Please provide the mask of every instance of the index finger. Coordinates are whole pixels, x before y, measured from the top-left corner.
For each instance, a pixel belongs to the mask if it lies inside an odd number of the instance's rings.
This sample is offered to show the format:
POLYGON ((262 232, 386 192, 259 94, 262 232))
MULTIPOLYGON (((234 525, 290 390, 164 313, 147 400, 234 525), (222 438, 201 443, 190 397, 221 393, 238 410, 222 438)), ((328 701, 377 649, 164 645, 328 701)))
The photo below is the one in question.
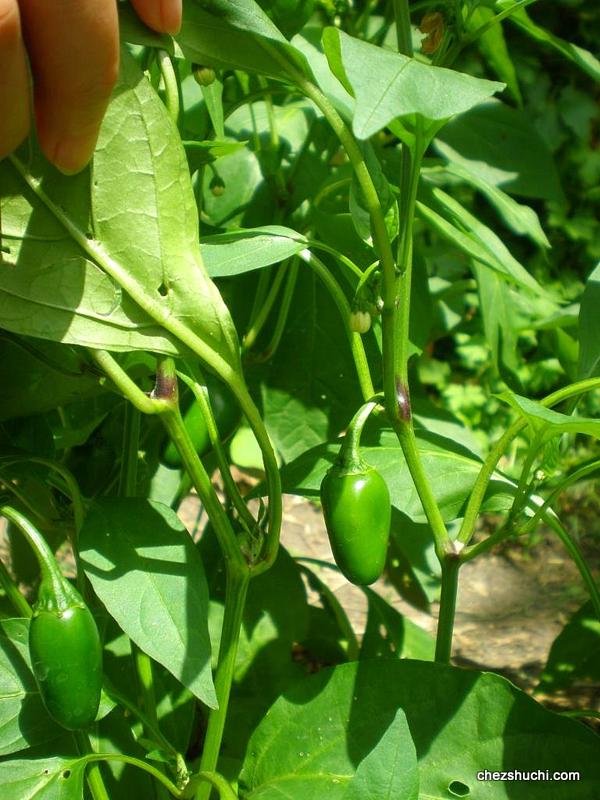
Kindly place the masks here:
POLYGON ((21 37, 21 28, 19 10, 16 0, 0 0, 0 160, 17 147, 26 135, 29 127, 29 83, 24 49, 21 37))
POLYGON ((20 0, 24 34, 33 72, 35 108, 38 134, 41 146, 48 159, 64 172, 73 173, 82 169, 92 156, 101 122, 117 77, 119 57, 118 22, 116 2, 104 0, 53 0, 52 4, 44 0, 20 0))

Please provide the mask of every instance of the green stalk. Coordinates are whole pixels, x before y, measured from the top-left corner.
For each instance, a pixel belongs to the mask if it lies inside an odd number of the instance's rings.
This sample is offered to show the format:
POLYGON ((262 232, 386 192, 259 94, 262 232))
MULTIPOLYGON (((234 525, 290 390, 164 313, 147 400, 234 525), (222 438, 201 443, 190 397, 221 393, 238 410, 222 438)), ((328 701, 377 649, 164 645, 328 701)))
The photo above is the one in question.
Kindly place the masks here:
POLYGON ((287 273, 287 262, 278 266, 274 278, 268 292, 244 337, 242 345, 242 350, 247 351, 251 349, 265 324, 277 298, 282 283, 287 273))
POLYGON ((412 32, 410 19, 409 0, 393 0, 393 8, 396 25, 397 43, 399 52, 409 57, 413 57, 412 32))
POLYGON ((456 553, 448 553, 442 561, 441 590, 439 613, 436 639, 435 662, 447 664, 450 660, 451 656, 453 632, 455 616, 459 573, 461 563, 456 553))
POLYGON ((349 327, 349 321, 351 313, 351 307, 344 293, 336 280, 326 266, 314 253, 305 250, 300 253, 300 257, 317 275, 325 285, 337 307, 342 318, 353 356, 363 398, 368 399, 375 393, 372 381, 367 357, 360 334, 352 332, 349 327))
POLYGON ((298 258, 293 258, 288 274, 281 301, 275 327, 271 338, 266 347, 260 355, 255 357, 254 361, 266 361, 272 357, 276 351, 279 345, 284 332, 296 286, 299 269, 298 258))
MULTIPOLYGON (((248 587, 250 578, 248 574, 239 576, 228 571, 224 618, 219 651, 219 657, 215 680, 215 686, 219 707, 210 711, 209 719, 200 766, 202 772, 212 772, 216 770, 227 715, 229 700, 234 674, 238 645, 248 587)), ((210 786, 202 785, 196 795, 196 800, 208 800, 210 795, 210 786)))
POLYGON ((195 365, 189 364, 188 367, 194 378, 178 372, 178 376, 189 386, 200 406, 206 423, 212 447, 216 455, 226 492, 244 523, 250 531, 255 528, 256 522, 245 503, 232 477, 215 419, 211 407, 206 382, 199 368, 195 365))
POLYGON ((128 403, 125 409, 125 416, 123 432, 122 455, 118 492, 119 497, 135 497, 137 493, 137 476, 140 422, 140 411, 128 403))
POLYGON ((340 448, 338 459, 339 464, 350 469, 356 467, 362 468, 362 459, 360 453, 360 441, 364 427, 368 419, 374 410, 380 403, 378 399, 373 399, 363 404, 354 415, 348 427, 340 448))
MULTIPOLYGON (((93 800, 110 800, 101 773, 101 769, 99 764, 91 764, 86 773, 86 778, 93 800)), ((75 731, 73 734, 79 753, 84 756, 95 755, 88 735, 82 731, 75 731)))
MULTIPOLYGON (((475 525, 491 478, 500 459, 511 443, 528 424, 526 419, 521 418, 512 424, 493 447, 484 462, 478 475, 469 498, 460 530, 456 540, 466 545, 470 541, 475 529, 475 525)), ((572 397, 600 388, 600 378, 590 378, 575 383, 561 389, 549 395, 540 402, 546 407, 552 407, 572 397)))
POLYGON ((159 49, 157 55, 165 92, 165 105, 169 115, 176 127, 178 126, 180 113, 179 94, 179 84, 171 58, 165 50, 159 49))
POLYGON ((31 546, 38 561, 42 577, 42 584, 46 584, 51 590, 56 599, 59 607, 71 600, 71 594, 75 591, 64 577, 61 572, 53 553, 45 539, 35 526, 18 510, 8 505, 2 505, 0 509, 0 514, 15 525, 18 530, 23 534, 31 546))
POLYGON ((433 535, 436 554, 443 568, 446 559, 455 554, 455 544, 450 538, 429 481, 425 473, 421 459, 418 452, 415 434, 411 422, 396 421, 393 426, 400 443, 411 475, 433 535))
MULTIPOLYGON (((401 213, 403 221, 399 250, 399 260, 398 264, 400 273, 397 284, 397 295, 399 299, 399 304, 397 316, 397 336, 398 344, 394 368, 395 374, 405 386, 408 386, 409 333, 410 325, 410 314, 413 259, 413 236, 415 212, 422 160, 426 146, 422 140, 419 126, 417 131, 414 152, 410 153, 409 149, 404 144, 403 149, 403 172, 405 176, 403 182, 407 183, 407 193, 404 197, 401 213)), ((388 367, 384 362, 384 369, 388 367)))
POLYGON ((247 569, 247 565, 239 549, 234 532, 207 473, 195 449, 184 424, 177 406, 162 413, 160 418, 179 452, 183 463, 191 478, 194 486, 210 519, 226 562, 236 566, 243 574, 247 569))
MULTIPOLYGON (((93 764, 99 761, 109 762, 112 761, 132 765, 148 773, 159 782, 176 798, 182 798, 186 797, 183 791, 180 791, 174 783, 156 768, 146 762, 134 757, 118 753, 91 753, 83 756, 80 760, 85 764, 93 764)), ((94 800, 111 800, 106 794, 103 798, 94 798, 94 800)))
POLYGON ((4 590, 7 597, 20 617, 31 618, 33 612, 31 607, 24 596, 23 596, 6 568, 4 562, 0 560, 0 584, 4 590))

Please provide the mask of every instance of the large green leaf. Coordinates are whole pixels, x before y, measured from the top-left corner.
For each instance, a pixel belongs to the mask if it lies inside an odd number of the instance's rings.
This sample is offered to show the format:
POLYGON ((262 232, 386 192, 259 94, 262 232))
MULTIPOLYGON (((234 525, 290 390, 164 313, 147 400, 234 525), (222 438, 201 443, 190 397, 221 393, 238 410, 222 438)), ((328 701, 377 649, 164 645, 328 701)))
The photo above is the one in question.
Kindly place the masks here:
MULTIPOLYGON (((251 738, 240 780, 242 797, 246 800, 275 800, 283 797, 304 800, 354 798, 414 800, 418 797, 418 779, 415 750, 404 712, 397 707, 383 710, 380 703, 368 708, 378 689, 354 681, 356 674, 353 664, 350 670, 340 667, 319 673, 319 682, 305 681, 296 684, 277 701, 251 738)), ((362 662, 370 666, 378 662, 362 662)))
POLYGON ((530 115, 493 99, 476 107, 449 122, 435 140, 446 143, 442 155, 451 162, 462 164, 493 185, 501 186, 505 191, 527 197, 561 201, 563 196, 559 175, 547 144, 535 127, 530 115))
POLYGON ((215 354, 230 364, 238 364, 238 342, 227 308, 203 268, 199 250, 197 213, 184 151, 179 136, 160 100, 131 57, 123 51, 121 75, 102 126, 92 168, 74 177, 61 176, 36 150, 30 160, 26 144, 18 156, 0 163, 3 238, 9 247, 0 275, 0 324, 13 332, 112 350, 144 349, 175 354, 183 347, 167 331, 173 328, 205 356, 215 354))
POLYGON ((211 649, 208 631, 208 593, 202 561, 188 533, 175 513, 162 504, 135 498, 104 498, 95 504, 86 518, 80 537, 80 549, 82 564, 95 592, 122 629, 140 648, 165 667, 198 698, 211 707, 215 707, 216 701, 211 673, 211 649))
POLYGON ((292 46, 254 0, 194 0, 183 4, 183 21, 180 33, 175 38, 185 58, 198 63, 224 68, 231 68, 260 73, 284 80, 289 79, 290 70, 310 76, 310 69, 304 56, 292 46))
MULTIPOLYGON (((0 755, 10 754, 55 739, 62 734, 62 730, 49 716, 45 709, 32 672, 28 647, 28 638, 29 624, 27 619, 8 619, 0 622, 0 755)), ((0 777, 0 786, 4 786, 0 777)))
MULTIPOLYGON (((404 749, 390 760, 389 732, 398 724, 399 714, 405 713, 419 761, 419 800, 449 800, 454 797, 468 797, 472 800, 562 800, 591 800, 600 780, 600 738, 581 724, 548 711, 500 676, 420 661, 373 660, 351 663, 327 669, 296 684, 277 701, 251 738, 240 780, 243 800, 345 798, 356 773, 356 782, 367 757, 372 767, 373 788, 361 794, 370 800, 401 799, 412 794, 389 788, 394 769, 399 763, 410 776, 412 744, 405 739, 404 749), (481 771, 580 771, 579 781, 482 781, 475 776, 481 771)), ((402 731, 396 730, 396 742, 401 741, 402 731)))
MULTIPOLYGON (((481 463, 458 451, 449 440, 419 431, 417 444, 424 467, 442 513, 447 520, 454 519, 471 490, 481 463)), ((393 506, 416 522, 424 522, 426 518, 407 465, 395 435, 391 430, 382 430, 375 445, 364 440, 361 452, 365 461, 377 469, 385 479, 389 489, 393 506)), ((305 452, 282 469, 282 482, 284 492, 315 498, 319 496, 320 484, 326 472, 337 458, 340 446, 339 442, 322 444, 305 452)))
POLYGON ((362 139, 367 139, 396 119, 417 114, 428 122, 441 122, 470 109, 504 88, 503 84, 476 78, 455 71, 428 65, 400 54, 352 37, 335 28, 327 28, 323 35, 323 44, 332 71, 344 86, 356 99, 353 124, 355 134, 362 139))

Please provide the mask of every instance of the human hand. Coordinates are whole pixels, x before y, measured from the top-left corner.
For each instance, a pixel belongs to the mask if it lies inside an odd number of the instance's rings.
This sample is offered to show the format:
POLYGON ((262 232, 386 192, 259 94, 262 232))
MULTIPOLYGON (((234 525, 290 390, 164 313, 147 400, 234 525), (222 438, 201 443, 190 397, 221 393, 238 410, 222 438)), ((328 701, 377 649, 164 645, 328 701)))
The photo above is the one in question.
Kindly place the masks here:
MULTIPOLYGON (((0 159, 11 153, 27 135, 31 122, 30 80, 33 79, 33 103, 37 132, 41 147, 47 158, 65 173, 72 174, 82 169, 92 156, 101 122, 118 75, 119 47, 117 3, 111 0, 0 0, 0 159), (27 65, 28 58, 31 68, 31 78, 27 65)), ((181 0, 130 0, 141 20, 157 32, 177 33, 181 22, 181 0)))

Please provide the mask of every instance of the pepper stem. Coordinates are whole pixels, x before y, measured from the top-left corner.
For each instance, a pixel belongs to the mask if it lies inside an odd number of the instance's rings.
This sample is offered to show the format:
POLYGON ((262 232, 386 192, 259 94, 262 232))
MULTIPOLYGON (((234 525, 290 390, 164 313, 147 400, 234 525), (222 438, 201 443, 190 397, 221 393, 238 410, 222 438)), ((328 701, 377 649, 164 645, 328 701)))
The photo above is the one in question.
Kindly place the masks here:
POLYGON ((39 590, 37 606, 54 610, 61 611, 77 606, 83 605, 83 601, 74 587, 65 579, 47 542, 40 532, 26 517, 13 507, 5 505, 0 507, 0 515, 12 522, 15 526, 25 537, 32 548, 39 563, 42 579, 39 590))
POLYGON ((381 404, 382 395, 376 395, 375 397, 362 405, 351 420, 341 446, 337 462, 339 466, 351 470, 364 467, 360 453, 360 440, 365 425, 369 417, 376 407, 381 404))

